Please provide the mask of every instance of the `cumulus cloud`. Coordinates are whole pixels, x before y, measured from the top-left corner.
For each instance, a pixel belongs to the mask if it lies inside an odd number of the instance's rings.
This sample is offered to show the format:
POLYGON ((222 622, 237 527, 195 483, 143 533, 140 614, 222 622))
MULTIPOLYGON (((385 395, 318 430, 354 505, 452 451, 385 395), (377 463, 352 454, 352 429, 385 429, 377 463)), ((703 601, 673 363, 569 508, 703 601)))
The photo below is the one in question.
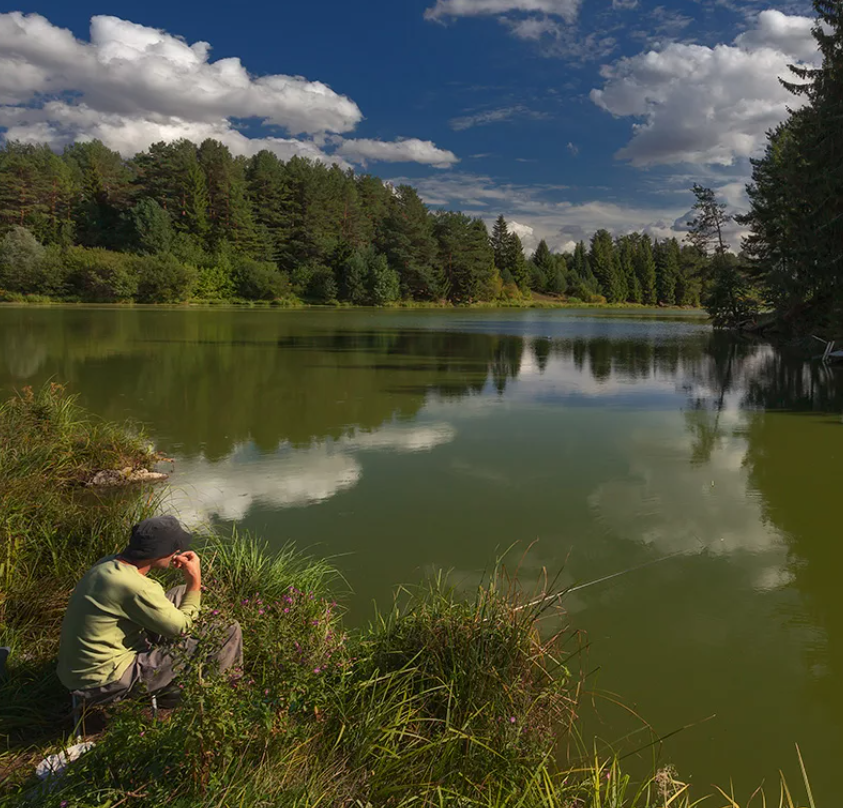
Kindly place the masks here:
POLYGON ((252 76, 237 57, 211 61, 208 42, 189 43, 166 32, 110 16, 92 17, 89 42, 81 41, 38 14, 0 13, 0 124, 9 139, 46 142, 57 148, 71 141, 98 138, 127 157, 157 140, 217 138, 239 154, 252 154, 266 147, 285 158, 298 154, 328 161, 343 161, 325 154, 318 144, 326 133, 351 132, 364 117, 356 103, 323 83, 289 75, 252 76), (250 120, 260 131, 260 137, 248 138, 234 126, 233 120, 250 120), (278 130, 294 137, 278 137, 278 130))
POLYGON ((522 244, 528 249, 533 249, 535 245, 532 244, 534 235, 534 229, 531 225, 524 224, 514 220, 508 221, 508 231, 516 235, 522 240, 522 244))
POLYGON ((755 155, 764 145, 767 130, 781 122, 800 101, 782 87, 778 77, 788 75, 788 63, 816 60, 817 50, 810 33, 812 20, 770 10, 759 13, 753 28, 737 37, 732 45, 707 46, 672 43, 661 49, 623 58, 601 70, 605 85, 591 92, 592 101, 616 117, 635 117, 644 121, 633 125, 633 140, 616 155, 639 166, 680 163, 731 165, 735 159, 755 155))
POLYGON ((434 6, 426 10, 425 18, 429 20, 440 21, 448 17, 463 17, 487 15, 500 15, 510 12, 521 12, 540 13, 560 17, 568 22, 574 22, 578 13, 581 0, 437 0, 434 6))
POLYGON ((371 139, 349 139, 343 140, 336 152, 354 162, 364 164, 370 161, 391 162, 413 162, 430 165, 436 168, 446 168, 459 161, 453 152, 436 147, 433 142, 412 138, 388 142, 371 139))
POLYGON ((502 122, 511 121, 515 119, 529 119, 538 120, 550 118, 548 113, 532 109, 522 104, 486 110, 451 119, 449 123, 454 130, 460 131, 479 126, 502 122))

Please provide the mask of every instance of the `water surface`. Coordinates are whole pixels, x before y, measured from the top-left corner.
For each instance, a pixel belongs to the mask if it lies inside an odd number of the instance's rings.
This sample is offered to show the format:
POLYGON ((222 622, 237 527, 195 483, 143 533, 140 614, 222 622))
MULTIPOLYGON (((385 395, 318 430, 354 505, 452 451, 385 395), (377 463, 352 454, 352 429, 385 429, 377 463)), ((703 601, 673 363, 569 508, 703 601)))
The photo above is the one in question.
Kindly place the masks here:
POLYGON ((279 546, 288 540, 335 557, 352 588, 349 619, 362 623, 371 613, 371 602, 388 606, 394 587, 447 568, 461 586, 471 586, 507 546, 526 586, 563 567, 563 583, 585 582, 643 564, 638 570, 573 594, 566 603, 573 624, 587 632, 588 685, 598 696, 587 716, 588 731, 627 750, 648 740, 637 722, 604 696, 614 691, 661 735, 694 724, 666 742, 661 757, 700 785, 732 779, 743 798, 763 779, 773 783, 779 767, 797 777, 794 743, 799 743, 813 776, 819 804, 833 804, 835 767, 843 752, 843 609, 839 584, 842 555, 836 509, 843 489, 843 375, 712 331, 703 318, 685 315, 573 312, 411 312, 38 308, 0 308, 0 388, 65 380, 83 403, 107 418, 141 420, 162 449, 176 458, 173 482, 184 519, 238 522, 279 546))

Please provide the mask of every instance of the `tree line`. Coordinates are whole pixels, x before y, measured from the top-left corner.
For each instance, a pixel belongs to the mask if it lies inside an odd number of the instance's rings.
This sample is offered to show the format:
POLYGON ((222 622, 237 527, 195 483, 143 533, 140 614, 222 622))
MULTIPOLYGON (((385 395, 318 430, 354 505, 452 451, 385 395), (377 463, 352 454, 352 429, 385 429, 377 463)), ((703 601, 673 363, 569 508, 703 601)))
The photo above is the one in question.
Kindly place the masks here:
POLYGON ((186 140, 157 144, 127 160, 98 141, 71 144, 59 155, 45 145, 7 142, 0 151, 0 290, 15 295, 37 294, 90 301, 177 302, 183 300, 279 300, 299 298, 310 302, 382 305, 402 300, 464 302, 521 300, 534 294, 592 302, 699 305, 709 283, 709 261, 698 247, 636 233, 616 237, 600 229, 588 244, 580 242, 571 254, 553 253, 544 240, 527 260, 520 239, 501 215, 489 234, 484 222, 455 211, 430 211, 412 185, 393 186, 376 177, 297 157, 284 162, 267 150, 249 158, 232 155, 226 146, 210 138, 198 145, 186 140))

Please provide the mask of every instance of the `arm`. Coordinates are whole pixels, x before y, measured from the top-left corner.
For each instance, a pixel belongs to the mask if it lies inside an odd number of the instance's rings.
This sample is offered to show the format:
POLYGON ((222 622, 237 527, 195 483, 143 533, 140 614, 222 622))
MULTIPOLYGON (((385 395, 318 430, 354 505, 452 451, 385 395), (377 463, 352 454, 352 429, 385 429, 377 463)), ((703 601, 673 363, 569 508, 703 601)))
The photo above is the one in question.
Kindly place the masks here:
POLYGON ((136 592, 126 605, 126 612, 130 619, 150 632, 166 637, 175 637, 189 630, 199 612, 200 594, 198 590, 186 591, 180 606, 176 606, 168 600, 162 588, 154 583, 136 592))

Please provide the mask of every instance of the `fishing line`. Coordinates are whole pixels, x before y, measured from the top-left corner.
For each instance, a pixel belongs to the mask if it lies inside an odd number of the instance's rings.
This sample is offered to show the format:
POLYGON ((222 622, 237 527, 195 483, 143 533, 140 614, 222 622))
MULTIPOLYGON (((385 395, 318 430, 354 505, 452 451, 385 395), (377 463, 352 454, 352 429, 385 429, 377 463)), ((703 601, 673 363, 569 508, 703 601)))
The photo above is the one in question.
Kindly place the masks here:
POLYGON ((689 554, 689 550, 682 550, 665 556, 645 562, 627 569, 604 576, 589 582, 571 587, 557 593, 546 595, 542 597, 523 605, 516 607, 514 611, 520 611, 524 609, 539 605, 548 601, 561 598, 567 595, 593 586, 663 562, 676 557, 689 554))

